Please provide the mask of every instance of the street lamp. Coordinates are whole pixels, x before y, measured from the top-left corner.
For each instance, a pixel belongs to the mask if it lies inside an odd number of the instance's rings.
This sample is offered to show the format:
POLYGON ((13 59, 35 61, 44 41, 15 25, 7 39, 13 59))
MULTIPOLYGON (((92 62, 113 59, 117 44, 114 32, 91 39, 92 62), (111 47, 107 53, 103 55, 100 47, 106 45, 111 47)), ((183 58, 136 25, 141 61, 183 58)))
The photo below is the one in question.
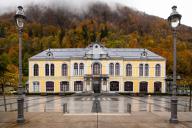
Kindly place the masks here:
POLYGON ((173 81, 172 90, 171 105, 171 114, 170 123, 178 123, 177 114, 177 104, 176 89, 176 30, 179 25, 180 25, 180 21, 182 16, 176 11, 177 7, 178 6, 173 6, 172 8, 172 12, 168 18, 168 20, 173 32, 173 81))
POLYGON ((24 24, 24 22, 26 18, 24 14, 23 8, 22 6, 18 6, 18 9, 14 17, 18 31, 19 37, 19 78, 18 93, 18 100, 17 98, 18 108, 17 123, 24 123, 25 119, 24 118, 24 98, 22 94, 23 94, 22 79, 22 35, 24 24))

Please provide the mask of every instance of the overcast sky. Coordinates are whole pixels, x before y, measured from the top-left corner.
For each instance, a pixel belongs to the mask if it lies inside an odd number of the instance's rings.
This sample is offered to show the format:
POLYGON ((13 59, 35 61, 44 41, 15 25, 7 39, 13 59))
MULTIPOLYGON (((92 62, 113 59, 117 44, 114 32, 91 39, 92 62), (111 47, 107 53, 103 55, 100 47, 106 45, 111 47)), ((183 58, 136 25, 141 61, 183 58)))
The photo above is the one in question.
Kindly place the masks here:
POLYGON ((87 8, 89 4, 97 1, 101 1, 105 2, 112 7, 114 7, 116 3, 131 7, 149 14, 161 17, 165 19, 169 16, 171 12, 171 8, 173 5, 177 5, 177 10, 182 16, 182 18, 181 23, 192 27, 192 13, 191 15, 192 1, 190 0, 0 0, 0 14, 5 13, 3 12, 8 12, 8 10, 15 11, 18 5, 20 5, 24 7, 24 8, 28 5, 32 3, 37 4, 42 4, 48 6, 66 6, 73 10, 82 10, 80 9, 86 10, 86 6, 87 8))

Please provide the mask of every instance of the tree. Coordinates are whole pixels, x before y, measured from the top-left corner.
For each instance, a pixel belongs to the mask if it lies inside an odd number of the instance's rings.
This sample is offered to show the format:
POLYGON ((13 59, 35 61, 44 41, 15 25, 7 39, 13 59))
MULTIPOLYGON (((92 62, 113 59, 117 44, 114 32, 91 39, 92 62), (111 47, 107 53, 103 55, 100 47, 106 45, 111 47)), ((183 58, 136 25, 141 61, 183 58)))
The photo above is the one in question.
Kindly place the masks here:
POLYGON ((16 86, 18 83, 18 75, 16 74, 11 73, 7 72, 6 72, 0 76, 0 85, 2 89, 4 100, 4 107, 6 112, 7 110, 6 102, 5 93, 5 87, 7 86, 16 87, 16 86))
POLYGON ((0 26, 0 37, 5 37, 5 30, 4 26, 0 26))
POLYGON ((2 89, 3 97, 4 101, 4 105, 5 111, 7 111, 6 102, 5 93, 4 88, 4 84, 1 78, 5 76, 4 75, 7 70, 7 68, 8 62, 4 60, 6 58, 6 54, 5 54, 1 56, 0 59, 0 70, 1 68, 0 75, 0 85, 2 89))

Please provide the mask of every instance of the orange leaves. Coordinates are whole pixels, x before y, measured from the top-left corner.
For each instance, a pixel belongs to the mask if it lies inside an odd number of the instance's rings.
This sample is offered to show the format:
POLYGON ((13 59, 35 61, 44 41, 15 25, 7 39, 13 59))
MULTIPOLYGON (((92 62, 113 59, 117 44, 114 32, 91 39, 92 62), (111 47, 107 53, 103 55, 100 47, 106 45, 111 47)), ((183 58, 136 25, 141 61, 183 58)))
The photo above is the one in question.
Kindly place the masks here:
POLYGON ((13 64, 9 64, 7 67, 7 70, 11 73, 18 74, 19 70, 18 72, 18 66, 17 66, 13 64))

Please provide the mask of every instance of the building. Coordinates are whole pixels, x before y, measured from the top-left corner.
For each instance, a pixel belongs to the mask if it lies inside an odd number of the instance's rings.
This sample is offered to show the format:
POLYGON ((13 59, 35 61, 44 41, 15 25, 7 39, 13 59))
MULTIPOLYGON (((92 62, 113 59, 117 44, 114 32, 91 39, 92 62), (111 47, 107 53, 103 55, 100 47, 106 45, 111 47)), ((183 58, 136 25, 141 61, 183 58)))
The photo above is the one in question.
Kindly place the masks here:
POLYGON ((54 49, 49 49, 42 52, 30 58, 29 59, 29 93, 52 93, 75 92, 93 92, 97 93, 110 92, 144 93, 165 93, 165 87, 166 65, 166 59, 146 49, 130 48, 107 48, 100 44, 96 42, 91 44, 85 48, 76 48, 54 49))

